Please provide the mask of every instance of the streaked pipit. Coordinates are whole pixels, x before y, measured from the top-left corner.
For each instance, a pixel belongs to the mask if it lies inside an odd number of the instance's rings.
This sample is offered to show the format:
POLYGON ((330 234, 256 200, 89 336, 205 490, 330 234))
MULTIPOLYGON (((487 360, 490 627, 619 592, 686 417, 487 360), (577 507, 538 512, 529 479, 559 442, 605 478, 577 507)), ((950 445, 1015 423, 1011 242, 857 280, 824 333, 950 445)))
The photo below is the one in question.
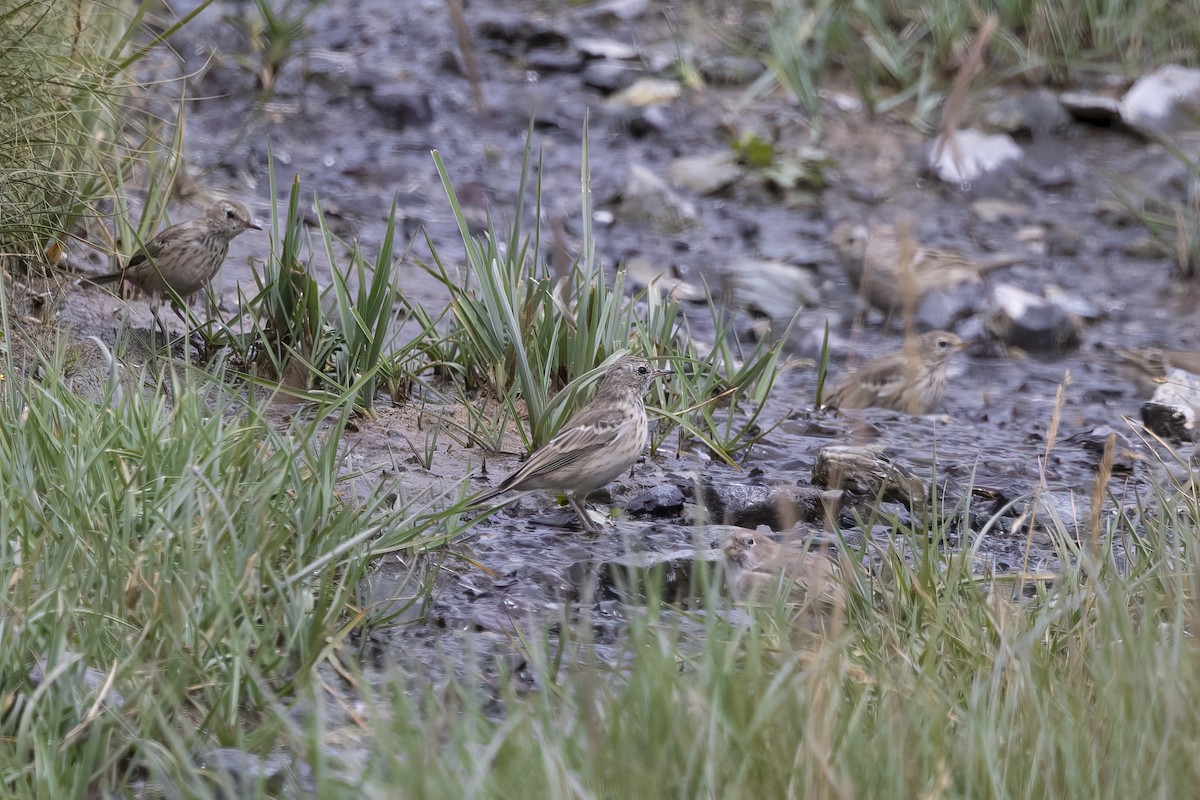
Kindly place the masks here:
POLYGON ((953 355, 967 345, 958 337, 946 331, 931 331, 908 341, 903 349, 877 358, 862 365, 845 377, 825 399, 826 407, 844 409, 878 407, 905 412, 915 416, 929 413, 939 402, 946 386, 948 365, 953 355))
POLYGON ((1173 369, 1178 369, 1194 374, 1200 375, 1200 352, 1153 347, 1143 348, 1127 348, 1118 346, 1114 348, 1117 366, 1132 380, 1137 384, 1139 390, 1147 394, 1153 394, 1157 387, 1167 381, 1168 373, 1173 369))
MULTIPOLYGON (((247 229, 261 230, 261 226, 243 204, 227 200, 219 200, 207 208, 203 217, 171 226, 156 235, 134 254, 122 270, 83 279, 88 283, 99 285, 125 280, 151 296, 155 304, 153 310, 156 321, 165 336, 166 330, 158 316, 157 301, 170 297, 171 291, 185 301, 202 288, 219 270, 227 255, 230 241, 247 229)), ((184 319, 180 310, 172 301, 172 308, 184 319)))
POLYGON ((728 590, 735 599, 745 602, 762 602, 770 599, 772 591, 787 590, 789 603, 812 606, 816 600, 823 605, 833 605, 839 589, 836 567, 831 560, 821 553, 808 549, 781 545, 765 534, 747 529, 739 529, 729 535, 723 548, 726 584, 728 590))
POLYGON ((554 437, 531 455, 523 465, 494 488, 474 498, 473 504, 483 503, 505 492, 547 489, 564 492, 586 531, 596 533, 599 529, 589 518, 584 501, 589 493, 607 484, 632 466, 645 448, 648 435, 648 423, 643 397, 655 377, 670 374, 669 370, 656 369, 645 358, 626 356, 613 363, 607 370, 594 397, 568 421, 554 437))
POLYGON ((914 310, 924 295, 934 290, 951 290, 962 284, 978 280, 984 271, 1019 263, 1023 258, 1012 255, 998 255, 986 260, 975 260, 960 251, 923 246, 914 239, 905 245, 894 226, 842 223, 835 227, 831 236, 846 275, 862 297, 873 306, 890 315, 909 309, 914 310))

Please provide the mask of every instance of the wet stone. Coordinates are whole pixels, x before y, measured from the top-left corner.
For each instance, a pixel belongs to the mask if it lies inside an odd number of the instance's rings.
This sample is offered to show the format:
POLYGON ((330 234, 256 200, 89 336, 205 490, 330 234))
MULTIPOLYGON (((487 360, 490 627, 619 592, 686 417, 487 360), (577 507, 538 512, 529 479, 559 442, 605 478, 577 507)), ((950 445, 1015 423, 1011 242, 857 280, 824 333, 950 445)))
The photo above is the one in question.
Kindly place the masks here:
POLYGON ((724 524, 752 528, 764 524, 773 530, 791 529, 797 522, 820 522, 837 513, 845 499, 842 492, 814 487, 782 485, 773 486, 719 483, 706 479, 701 490, 703 504, 710 518, 724 524))
POLYGON ((729 187, 742 176, 743 170, 737 163, 735 153, 729 149, 708 153, 679 157, 671 165, 667 173, 673 183, 702 195, 711 195, 716 194, 729 187))
POLYGON ((632 164, 624 187, 608 202, 619 218, 633 224, 647 224, 662 233, 678 233, 694 225, 697 218, 696 207, 673 191, 664 180, 648 168, 639 164, 632 164))
POLYGON ((1174 443, 1190 442, 1196 439, 1195 421, 1196 410, 1200 405, 1200 376, 1180 369, 1170 369, 1164 380, 1156 389, 1152 398, 1141 406, 1141 415, 1143 422, 1150 431, 1167 440, 1174 443))
POLYGON ((644 76, 644 72, 639 68, 629 63, 606 60, 587 62, 582 71, 582 81, 585 86, 598 90, 606 94, 612 94, 632 85, 635 81, 644 76))
POLYGON ((625 505, 627 512, 634 515, 659 516, 676 516, 684 507, 684 497, 681 491, 675 486, 671 484, 662 484, 650 488, 638 495, 625 505))
POLYGON ((504 14, 476 21, 475 32, 480 39, 511 46, 515 45, 528 49, 565 47, 569 42, 569 35, 546 19, 524 14, 504 14))
POLYGON ((720 285, 726 302, 778 322, 789 322, 800 308, 815 306, 820 301, 820 294, 811 275, 806 269, 771 259, 740 258, 729 263, 721 271, 720 285))
POLYGON ((1191 134, 1200 133, 1197 127, 1197 118, 1200 113, 1200 70, 1176 65, 1166 65, 1153 72, 1139 78, 1120 101, 1121 118, 1126 124, 1148 136, 1191 134))
POLYGON ((402 85, 393 84, 377 87, 367 95, 367 102, 383 116, 391 129, 400 130, 413 126, 425 125, 433 121, 433 110, 428 94, 418 89, 402 85))
POLYGON ((280 793, 285 788, 293 759, 283 754, 274 754, 266 758, 235 748, 216 748, 199 754, 196 758, 196 764, 203 774, 211 780, 214 785, 213 797, 229 799, 258 796, 259 786, 273 795, 280 793))
MULTIPOLYGON (((685 603, 690 596, 703 595, 705 581, 713 580, 712 570, 721 559, 720 551, 715 549, 699 550, 693 547, 682 547, 662 552, 630 553, 598 564, 588 563, 576 564, 570 571, 573 575, 585 576, 596 581, 593 597, 645 603, 647 586, 661 586, 661 599, 671 603, 685 603), (700 580, 700 569, 708 573, 706 579, 700 580)), ((581 596, 588 596, 586 590, 581 590, 581 596)))
POLYGON ((1048 89, 1015 90, 1006 86, 996 90, 982 112, 980 121, 982 125, 995 131, 1013 134, 1030 134, 1035 137, 1063 129, 1071 119, 1056 94, 1048 89))
POLYGON ((1009 284, 997 284, 993 289, 993 305, 987 321, 989 331, 1007 345, 1032 353, 1057 355, 1077 347, 1080 342, 1081 324, 1076 316, 1057 303, 1009 284))
POLYGON ((1084 90, 1060 92, 1059 101, 1063 108, 1076 120, 1096 124, 1109 125, 1120 121, 1120 101, 1114 96, 1084 90))

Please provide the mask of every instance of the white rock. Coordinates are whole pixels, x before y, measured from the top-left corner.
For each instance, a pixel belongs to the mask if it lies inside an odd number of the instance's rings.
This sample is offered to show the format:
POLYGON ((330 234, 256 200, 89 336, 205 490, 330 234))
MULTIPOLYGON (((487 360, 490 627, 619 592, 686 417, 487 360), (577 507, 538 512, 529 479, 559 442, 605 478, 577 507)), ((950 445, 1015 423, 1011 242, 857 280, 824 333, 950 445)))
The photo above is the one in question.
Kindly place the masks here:
POLYGON ((953 146, 944 142, 940 135, 930 151, 930 168, 944 182, 959 184, 975 180, 985 174, 996 170, 1005 164, 1021 157, 1022 150, 1011 137, 1005 134, 989 134, 973 129, 964 129, 956 132, 953 138, 953 146))
POLYGON ((1120 102, 1121 119, 1132 128, 1149 133, 1170 133, 1197 129, 1197 118, 1200 113, 1200 70, 1174 65, 1167 65, 1137 80, 1120 102))
POLYGON ((786 323, 802 308, 815 305, 819 300, 819 293, 808 270, 778 260, 741 258, 723 267, 721 281, 729 302, 769 317, 774 321, 786 323))

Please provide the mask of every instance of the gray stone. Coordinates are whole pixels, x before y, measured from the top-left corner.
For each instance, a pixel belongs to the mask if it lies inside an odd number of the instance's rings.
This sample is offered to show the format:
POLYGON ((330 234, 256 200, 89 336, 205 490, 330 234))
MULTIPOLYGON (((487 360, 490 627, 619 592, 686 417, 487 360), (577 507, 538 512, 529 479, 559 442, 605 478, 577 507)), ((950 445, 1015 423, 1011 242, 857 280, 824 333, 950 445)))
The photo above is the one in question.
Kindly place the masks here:
POLYGON ((1041 296, 1008 284, 998 284, 993 287, 993 303, 987 321, 988 330, 1005 344, 1031 353, 1048 354, 1060 354, 1079 346, 1082 325, 1079 319, 1062 306, 1041 296))
POLYGON ((705 479, 701 488, 701 501, 710 518, 723 524, 754 528, 763 524, 774 530, 789 529, 798 522, 820 522, 834 518, 840 509, 844 499, 843 492, 806 486, 776 485, 772 486, 720 483, 705 479))

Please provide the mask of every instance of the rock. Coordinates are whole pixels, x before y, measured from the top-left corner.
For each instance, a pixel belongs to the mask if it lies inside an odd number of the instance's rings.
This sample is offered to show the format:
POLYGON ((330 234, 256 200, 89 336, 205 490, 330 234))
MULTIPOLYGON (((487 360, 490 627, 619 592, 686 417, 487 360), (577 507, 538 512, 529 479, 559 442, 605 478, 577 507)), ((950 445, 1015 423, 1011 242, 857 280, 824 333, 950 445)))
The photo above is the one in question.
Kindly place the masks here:
POLYGON ((636 224, 648 224, 661 233, 678 233, 692 226, 698 217, 695 206, 675 193, 666 182, 648 168, 639 164, 631 164, 625 184, 608 203, 622 220, 636 224))
POLYGON ((1067 91, 1059 94, 1058 99, 1063 108, 1074 118, 1084 122, 1106 124, 1111 124, 1121 119, 1120 102, 1116 97, 1089 91, 1067 91))
POLYGON ((701 487, 701 500, 710 518, 726 524, 752 528, 763 524, 774 530, 788 529, 798 522, 821 522, 836 515, 843 501, 843 492, 817 488, 786 485, 773 486, 717 483, 706 479, 701 487))
MULTIPOLYGON (((689 597, 703 594, 705 583, 696 580, 697 568, 708 569, 721 559, 720 551, 715 549, 704 550, 693 547, 685 547, 663 552, 629 553, 599 564, 594 573, 597 582, 595 596, 644 603, 649 585, 655 587, 665 602, 684 603, 689 597)), ((576 565, 567 571, 576 574, 593 574, 593 570, 582 565, 576 565)), ((586 591, 579 596, 587 597, 586 591)))
POLYGON ((266 758, 235 748, 215 748, 196 755, 196 763, 201 772, 215 784, 213 797, 233 799, 259 796, 260 787, 273 796, 278 796, 285 787, 293 760, 285 754, 274 754, 266 758))
POLYGON ((784 323, 789 322, 799 309, 816 305, 821 298, 812 276, 805 269, 774 260, 741 258, 726 265, 721 271, 720 283, 725 302, 747 309, 753 313, 784 323))
POLYGON ((644 15, 648 8, 649 0, 604 0, 604 2, 582 8, 582 17, 592 20, 615 22, 631 21, 644 15))
POLYGON ((1197 119, 1200 115, 1200 70, 1176 65, 1166 65, 1138 79, 1121 100, 1119 104, 1121 119, 1132 128, 1150 137, 1198 132, 1197 119))
POLYGON ((878 450, 859 446, 829 446, 819 449, 813 469, 812 484, 829 489, 840 490, 853 499, 871 501, 882 499, 898 502, 911 509, 915 506, 923 507, 928 493, 925 483, 909 471, 878 450))
POLYGON ((44 657, 39 657, 30 670, 28 676, 30 683, 36 687, 41 687, 48 674, 53 673, 56 685, 69 687, 71 691, 78 692, 79 710, 82 715, 87 707, 99 700, 101 707, 121 709, 125 704, 127 699, 108 684, 108 674, 85 666, 81 655, 66 650, 59 654, 59 662, 52 666, 48 664, 44 657), (105 692, 102 697, 96 698, 101 689, 105 692))
POLYGON ((676 516, 684 507, 684 497, 681 491, 673 484, 659 484, 644 491, 626 504, 626 509, 630 514, 656 516, 676 516))
POLYGON ((1191 442, 1195 440, 1195 412, 1193 408, 1164 405, 1151 400, 1142 404, 1140 411, 1143 423, 1147 429, 1168 442, 1177 443, 1191 442))
POLYGON ((643 257, 634 257, 624 263, 626 274, 633 284, 639 288, 653 288, 661 294, 679 302, 704 302, 707 296, 704 289, 684 280, 680 275, 675 265, 660 266, 643 257))
POLYGON ((956 132, 953 139, 953 146, 944 142, 940 135, 934 142, 930 151, 928 163, 934 175, 947 183, 960 184, 976 180, 988 173, 994 172, 1004 165, 1021 157, 1022 150, 1008 134, 989 134, 973 129, 964 129, 956 132))
POLYGON ((712 195, 726 189, 742 176, 744 170, 738 165, 736 154, 730 150, 721 150, 716 152, 677 158, 668 168, 668 176, 673 184, 689 189, 701 195, 712 195))
POLYGON ((984 198, 973 202, 970 206, 972 213, 982 221, 991 224, 999 222, 1014 222, 1026 219, 1032 210, 1026 205, 992 198, 984 198))
POLYGON ((384 116, 390 127, 396 130, 402 130, 412 126, 425 125, 431 122, 434 116, 429 96, 423 90, 397 82, 378 86, 367 94, 367 102, 384 116))
POLYGON ((708 84, 720 86, 740 86, 748 84, 757 79, 766 69, 761 59, 752 57, 734 56, 700 57, 698 68, 701 75, 708 84))
POLYGON ((574 46, 581 54, 590 59, 599 59, 611 61, 633 61, 637 59, 639 54, 637 49, 625 42, 613 39, 582 37, 574 40, 574 46))
POLYGON ((630 64, 614 61, 603 60, 586 62, 582 72, 582 81, 584 85, 598 90, 607 94, 611 94, 629 86, 643 74, 640 68, 630 64))
POLYGON ((1060 354, 1079 345, 1082 325, 1077 317, 1061 306, 1040 296, 1008 284, 998 284, 993 287, 993 304, 987 319, 988 330, 1005 344, 1028 352, 1049 355, 1060 354))
POLYGON ((502 13, 485 17, 476 22, 476 34, 480 39, 502 43, 506 48, 515 46, 528 50, 543 48, 559 48, 567 46, 570 42, 570 37, 562 28, 558 27, 545 16, 520 13, 502 13))
POLYGON ((1200 406, 1200 376, 1182 369, 1172 368, 1167 371, 1165 379, 1157 387, 1151 399, 1142 405, 1141 412, 1143 422, 1149 430, 1171 442, 1190 442, 1196 439, 1195 422, 1197 410, 1200 406))
POLYGON ((980 121, 983 126, 995 131, 1012 134, 1030 134, 1037 137, 1065 128, 1071 119, 1056 94, 1048 89, 1015 89, 1003 87, 996 90, 982 111, 980 121))
POLYGON ((1105 424, 1092 430, 1075 434, 1064 440, 1070 443, 1076 445, 1095 458, 1095 465, 1100 465, 1108 445, 1109 438, 1113 437, 1112 468, 1114 472, 1132 472, 1139 458, 1135 452, 1133 445, 1125 435, 1105 424))
POLYGON ((606 105, 611 109, 664 105, 678 99, 682 94, 682 87, 678 82, 653 78, 640 78, 624 89, 610 96, 606 101, 606 105))
POLYGON ((532 70, 545 73, 554 72, 569 73, 578 72, 583 66, 585 59, 577 50, 563 48, 561 49, 539 49, 530 53, 525 61, 525 66, 532 70))

